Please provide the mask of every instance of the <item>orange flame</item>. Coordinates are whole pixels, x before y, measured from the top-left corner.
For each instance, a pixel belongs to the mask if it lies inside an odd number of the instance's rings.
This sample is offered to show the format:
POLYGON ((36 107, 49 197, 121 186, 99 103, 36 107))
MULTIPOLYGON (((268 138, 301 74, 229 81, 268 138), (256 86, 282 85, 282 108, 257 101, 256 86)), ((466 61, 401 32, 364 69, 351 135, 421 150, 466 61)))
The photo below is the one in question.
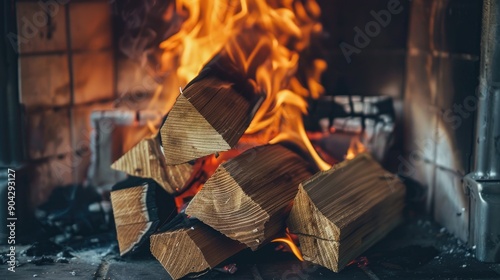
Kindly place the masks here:
POLYGON ((241 142, 234 148, 228 151, 217 153, 219 154, 207 156, 196 161, 193 169, 195 170, 192 175, 192 177, 188 182, 184 192, 175 197, 175 202, 178 212, 182 211, 186 205, 186 204, 203 186, 207 179, 211 177, 219 165, 228 160, 237 156, 243 152, 255 146, 264 144, 257 142, 259 139, 253 139, 244 135, 241 142))
POLYGON ((359 154, 367 151, 366 147, 364 146, 360 140, 359 136, 354 136, 356 137, 353 137, 350 143, 349 149, 347 151, 345 158, 346 160, 350 160, 354 158, 359 154))
MULTIPOLYGON (((285 236, 281 238, 277 238, 272 240, 271 242, 280 242, 285 244, 291 251, 300 261, 304 261, 301 251, 296 244, 293 237, 292 238, 292 234, 290 234, 288 228, 286 230, 285 236)), ((297 239, 296 237, 295 240, 297 239)))
POLYGON ((172 107, 179 92, 178 88, 185 85, 196 76, 207 62, 219 53, 223 53, 242 74, 251 81, 257 91, 265 94, 265 98, 245 134, 259 138, 263 143, 287 141, 295 143, 310 153, 320 168, 325 170, 331 167, 316 152, 307 137, 301 116, 307 112, 306 98, 318 98, 324 90, 319 81, 321 74, 326 68, 325 61, 318 59, 312 60, 310 65, 301 65, 302 79, 298 79, 299 58, 302 52, 309 47, 311 37, 322 31, 318 19, 321 10, 315 1, 279 0, 177 0, 164 16, 167 21, 180 17, 184 18, 178 32, 160 44, 162 52, 161 65, 163 73, 169 73, 156 93, 168 97, 164 109, 166 113, 172 107))

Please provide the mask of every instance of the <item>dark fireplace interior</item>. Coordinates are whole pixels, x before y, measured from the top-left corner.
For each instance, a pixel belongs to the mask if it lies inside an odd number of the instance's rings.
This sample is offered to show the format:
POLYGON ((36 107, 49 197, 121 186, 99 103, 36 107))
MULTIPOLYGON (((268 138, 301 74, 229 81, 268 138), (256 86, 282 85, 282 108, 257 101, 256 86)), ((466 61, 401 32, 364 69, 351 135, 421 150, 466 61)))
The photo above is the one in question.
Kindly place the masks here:
MULTIPOLYGON (((389 172, 397 175, 407 189, 402 223, 337 273, 308 261, 302 262, 291 252, 294 246, 272 241, 255 252, 245 249, 208 270, 186 276, 203 279, 426 279, 430 278, 477 279, 495 279, 500 277, 500 222, 494 215, 500 211, 500 5, 497 1, 435 0, 316 0, 321 14, 317 20, 323 28, 313 32, 307 49, 301 51, 296 74, 301 82, 310 78, 307 67, 322 59, 325 67, 320 77, 323 94, 304 97, 307 107, 303 120, 308 140, 325 163, 335 166, 366 151, 389 172)), ((121 172, 110 166, 144 139, 150 137, 164 125, 166 114, 175 101, 167 95, 177 96, 188 81, 172 78, 172 67, 166 65, 166 40, 177 35, 188 14, 175 9, 176 2, 195 3, 200 1, 148 0, 8 0, 2 2, 0 24, 3 41, 0 45, 0 192, 2 199, 0 214, 0 275, 9 279, 41 278, 56 279, 176 279, 153 257, 145 243, 124 256, 117 242, 116 206, 112 204, 113 192, 142 184, 158 185, 158 180, 144 179, 140 170, 121 172), (15 235, 15 273, 9 272, 11 247, 12 231, 15 235), (15 199, 11 199, 10 178, 15 172, 15 199), (15 232, 7 227, 15 216, 15 232), (15 206, 14 216, 9 207, 13 202, 15 206)), ((201 164, 201 171, 190 175, 189 183, 165 195, 159 214, 163 220, 156 233, 182 218, 177 216, 220 164, 240 153, 223 153, 192 163, 194 169, 201 164)), ((208 1, 229 10, 249 1, 208 1)), ((296 2, 307 7, 314 1, 300 0, 286 1, 272 0, 270 6, 296 2)), ((312 161, 315 156, 305 155, 306 160, 312 161)))

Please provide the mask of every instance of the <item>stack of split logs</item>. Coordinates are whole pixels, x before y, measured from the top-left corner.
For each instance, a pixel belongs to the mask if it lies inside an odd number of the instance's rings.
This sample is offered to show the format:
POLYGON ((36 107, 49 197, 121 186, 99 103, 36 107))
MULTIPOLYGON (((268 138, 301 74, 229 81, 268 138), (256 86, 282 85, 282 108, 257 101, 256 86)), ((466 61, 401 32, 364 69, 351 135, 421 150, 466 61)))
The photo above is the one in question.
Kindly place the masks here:
POLYGON ((328 171, 320 171, 298 146, 287 143, 270 144, 251 148, 222 163, 179 215, 175 208, 167 209, 166 205, 171 205, 172 197, 183 192, 197 180, 200 167, 198 163, 201 158, 234 148, 249 125, 262 100, 262 95, 256 93, 251 83, 234 75, 225 74, 217 64, 210 63, 183 90, 164 122, 157 136, 143 140, 114 163, 112 167, 127 173, 135 178, 133 185, 116 187, 111 196, 120 254, 128 254, 149 243, 151 252, 174 279, 213 268, 228 258, 245 249, 257 250, 275 238, 284 235, 285 228, 299 236, 300 246, 305 259, 337 271, 383 237, 401 221, 405 189, 399 179, 385 171, 367 154, 358 155, 355 159, 338 164, 328 171))

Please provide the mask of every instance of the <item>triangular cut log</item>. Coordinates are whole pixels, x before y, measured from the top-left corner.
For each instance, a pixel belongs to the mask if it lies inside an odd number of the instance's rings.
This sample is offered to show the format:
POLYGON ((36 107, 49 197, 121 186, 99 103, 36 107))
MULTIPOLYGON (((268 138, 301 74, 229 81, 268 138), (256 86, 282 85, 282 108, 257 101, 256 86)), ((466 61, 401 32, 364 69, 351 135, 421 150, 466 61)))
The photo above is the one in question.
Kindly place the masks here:
POLYGON ((251 149, 232 159, 222 164, 196 195, 186 209, 186 213, 199 219, 203 222, 233 239, 245 244, 254 250, 268 242, 284 228, 284 222, 291 206, 292 201, 296 194, 299 183, 314 174, 315 170, 296 153, 280 144, 267 145, 251 149))
POLYGON ((323 266, 337 272, 344 268, 349 262, 358 256, 382 238, 402 221, 404 204, 405 188, 402 182, 395 176, 386 171, 367 154, 361 154, 352 160, 343 162, 324 172, 320 172, 301 184, 287 222, 289 228, 291 232, 298 235, 304 259, 323 266))
POLYGON ((194 80, 190 82, 179 96, 160 131, 167 165, 180 164, 218 152, 228 150, 235 146, 249 125, 256 111, 260 105, 263 97, 254 92, 255 90, 244 79, 237 81, 233 78, 221 78, 221 72, 207 66, 194 80))
POLYGON ((177 211, 172 197, 166 192, 153 180, 136 177, 129 177, 128 179, 113 186, 113 190, 110 195, 115 223, 119 249, 122 256, 134 252, 140 248, 144 248, 143 244, 148 243, 150 235, 157 229, 160 224, 168 222, 174 215, 177 211))
POLYGON ((139 246, 145 239, 145 237, 152 233, 157 227, 159 220, 155 205, 150 201, 154 201, 154 188, 145 183, 145 185, 119 190, 111 192, 111 198, 120 253, 122 255, 126 254, 134 248, 139 246))
POLYGON ((225 260, 247 247, 242 244, 230 239, 201 222, 198 222, 191 226, 155 234, 150 237, 150 249, 155 258, 159 261, 173 279, 178 279, 192 273, 200 273, 213 268, 225 260))
POLYGON ((112 168, 126 173, 130 175, 145 178, 150 178, 154 180, 166 191, 171 194, 180 193, 190 180, 194 170, 193 165, 187 163, 176 165, 166 165, 164 156, 161 150, 161 146, 157 137, 148 139, 145 139, 141 141, 135 146, 112 164, 112 168))

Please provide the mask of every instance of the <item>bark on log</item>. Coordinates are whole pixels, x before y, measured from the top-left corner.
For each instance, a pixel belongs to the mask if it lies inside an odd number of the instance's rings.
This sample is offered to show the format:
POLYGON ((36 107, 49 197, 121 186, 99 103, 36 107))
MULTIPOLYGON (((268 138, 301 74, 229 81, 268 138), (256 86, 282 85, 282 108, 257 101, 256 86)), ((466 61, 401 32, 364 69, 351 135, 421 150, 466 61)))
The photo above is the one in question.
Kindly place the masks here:
POLYGON ((193 165, 187 163, 176 165, 166 165, 165 158, 161 150, 161 146, 157 137, 152 137, 154 138, 145 139, 141 141, 135 146, 116 161, 112 165, 111 167, 116 170, 122 171, 130 175, 145 178, 151 178, 157 182, 168 193, 173 194, 181 192, 190 180, 194 172, 193 165))
POLYGON ((155 234, 151 236, 150 249, 152 253, 173 279, 178 279, 192 273, 200 273, 213 268, 231 256, 246 248, 243 244, 228 238, 203 223, 199 222, 191 226, 155 234))
POLYGON ((254 250, 268 242, 284 228, 284 222, 289 212, 292 201, 296 194, 299 183, 313 174, 316 170, 296 153, 280 144, 266 145, 251 149, 232 159, 222 164, 193 199, 186 209, 186 213, 200 219, 201 221, 231 238, 245 244, 254 250))
POLYGON ((405 188, 402 182, 395 176, 386 171, 367 154, 361 154, 352 160, 343 162, 324 172, 320 172, 301 184, 288 220, 287 224, 291 232, 298 235, 300 244, 304 259, 323 266, 337 272, 344 268, 349 262, 358 256, 382 238, 401 222, 404 205, 405 188))

